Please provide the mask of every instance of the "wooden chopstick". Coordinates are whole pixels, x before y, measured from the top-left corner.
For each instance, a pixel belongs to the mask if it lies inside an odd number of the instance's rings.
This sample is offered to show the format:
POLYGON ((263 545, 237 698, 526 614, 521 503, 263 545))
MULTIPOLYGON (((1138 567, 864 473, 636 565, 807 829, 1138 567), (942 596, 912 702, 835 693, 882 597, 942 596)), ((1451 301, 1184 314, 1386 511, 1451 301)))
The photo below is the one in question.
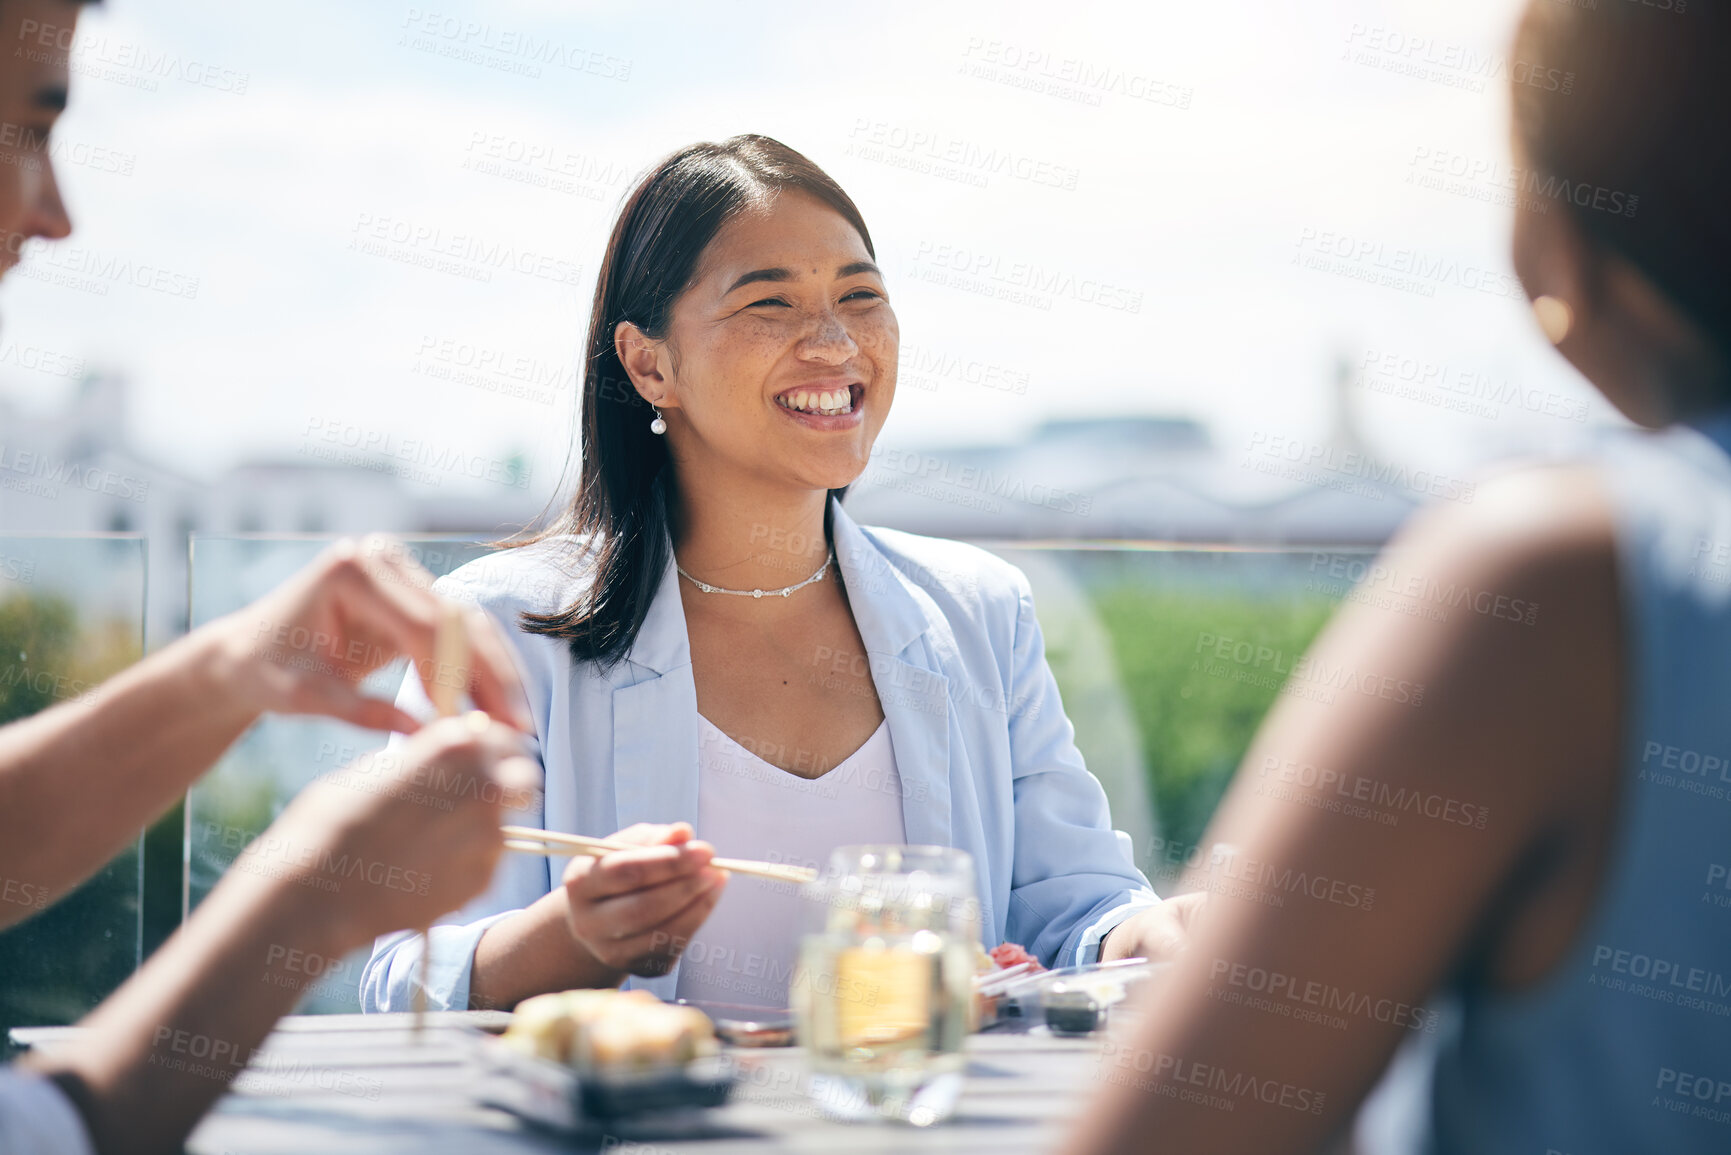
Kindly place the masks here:
MULTIPOLYGON (((500 828, 506 837, 506 849, 525 853, 600 856, 618 850, 641 849, 641 845, 517 826, 504 826, 500 828)), ((803 883, 815 880, 818 871, 806 867, 717 857, 711 861, 715 867, 729 872, 781 881, 803 883)))
MULTIPOLYGON (((440 607, 434 642, 434 657, 429 697, 439 717, 451 717, 458 713, 462 693, 467 689, 470 657, 461 606, 444 602, 440 607)), ((416 1038, 420 1039, 425 1023, 427 996, 426 985, 430 979, 432 964, 432 946, 429 926, 420 929, 422 947, 419 982, 415 985, 413 1000, 413 1031, 416 1038)))
POLYGON ((982 994, 990 994, 1006 988, 1019 979, 1026 977, 1031 971, 1034 964, 1030 962, 1023 962, 1007 968, 974 977, 975 990, 982 994))

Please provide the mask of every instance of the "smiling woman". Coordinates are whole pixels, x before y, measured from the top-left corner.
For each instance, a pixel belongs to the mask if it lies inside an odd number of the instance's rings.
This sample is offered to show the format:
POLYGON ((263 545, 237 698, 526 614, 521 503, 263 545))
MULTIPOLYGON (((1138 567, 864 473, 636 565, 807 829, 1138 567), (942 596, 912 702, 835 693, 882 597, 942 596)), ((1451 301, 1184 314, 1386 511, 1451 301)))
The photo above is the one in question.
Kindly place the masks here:
MULTIPOLYGON (((900 332, 864 219, 846 193, 805 157, 766 137, 745 136, 683 149, 652 169, 626 201, 604 257, 589 327, 577 494, 551 530, 451 575, 448 593, 478 602, 512 629, 546 772, 544 800, 525 820, 570 833, 620 836, 644 849, 573 862, 557 880, 541 859, 503 863, 488 894, 434 934, 430 999, 441 1006, 508 1006, 539 992, 640 978, 659 995, 785 1007, 800 920, 796 894, 750 878, 728 879, 710 864, 714 853, 820 867, 837 846, 872 842, 937 844, 967 849, 978 865, 986 945, 1015 939, 1049 964, 1160 951, 1176 928, 1113 834, 1103 792, 1084 766, 1051 678, 1026 579, 1010 565, 974 547, 856 526, 839 501, 865 468, 894 398, 900 332)), ((381 939, 362 982, 368 1009, 406 1007, 419 980, 411 940, 381 939)))

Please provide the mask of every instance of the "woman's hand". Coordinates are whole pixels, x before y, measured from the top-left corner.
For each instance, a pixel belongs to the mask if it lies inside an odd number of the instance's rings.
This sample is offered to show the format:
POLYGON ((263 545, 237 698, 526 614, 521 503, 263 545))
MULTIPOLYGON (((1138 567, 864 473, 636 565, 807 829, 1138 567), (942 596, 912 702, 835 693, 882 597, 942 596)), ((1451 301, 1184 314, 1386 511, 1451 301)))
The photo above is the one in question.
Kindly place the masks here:
POLYGON ((462 613, 469 657, 466 670, 438 669, 434 656, 435 638, 445 602, 431 591, 433 579, 393 538, 374 536, 360 541, 340 540, 283 585, 250 606, 206 626, 221 684, 254 713, 324 714, 370 729, 413 733, 421 724, 388 701, 361 694, 357 685, 369 673, 405 655, 413 661, 423 683, 429 687, 458 678, 478 708, 526 733, 531 730, 525 696, 498 631, 481 611, 469 607, 462 613))
POLYGON ((1199 913, 1205 904, 1208 896, 1205 890, 1164 900, 1158 905, 1134 914, 1108 932, 1101 944, 1100 961, 1106 962, 1129 958, 1143 958, 1157 962, 1172 961, 1187 948, 1199 913))
POLYGON ((616 851, 600 858, 578 857, 569 862, 563 877, 567 924, 576 941, 604 966, 625 975, 658 976, 668 972, 721 896, 727 875, 709 864, 715 854, 710 844, 692 840, 693 829, 685 822, 671 825, 638 824, 610 836, 614 840, 638 844, 642 849, 616 851))

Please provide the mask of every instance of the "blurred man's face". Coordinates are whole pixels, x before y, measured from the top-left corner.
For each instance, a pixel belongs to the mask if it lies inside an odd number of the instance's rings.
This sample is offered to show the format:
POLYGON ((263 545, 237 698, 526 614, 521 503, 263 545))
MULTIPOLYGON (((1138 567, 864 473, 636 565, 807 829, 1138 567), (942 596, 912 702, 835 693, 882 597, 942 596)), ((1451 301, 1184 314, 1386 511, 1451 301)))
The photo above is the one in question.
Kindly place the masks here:
POLYGON ((62 238, 70 234, 71 224, 60 197, 49 154, 49 134, 66 103, 68 87, 68 61, 80 5, 69 0, 0 0, 0 276, 19 262, 24 243, 32 237, 62 238))

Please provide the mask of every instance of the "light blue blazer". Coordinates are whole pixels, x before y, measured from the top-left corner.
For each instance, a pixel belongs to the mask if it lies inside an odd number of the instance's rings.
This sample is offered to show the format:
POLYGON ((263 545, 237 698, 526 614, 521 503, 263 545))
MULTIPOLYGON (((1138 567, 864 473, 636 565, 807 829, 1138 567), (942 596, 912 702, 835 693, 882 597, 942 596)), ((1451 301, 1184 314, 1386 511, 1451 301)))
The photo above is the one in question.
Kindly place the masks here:
MULTIPOLYGON (((1027 579, 1011 564, 971 545, 855 525, 838 503, 831 506, 835 551, 887 723, 901 781, 908 842, 959 847, 971 853, 978 871, 984 945, 1019 941, 1048 966, 1093 961, 1104 934, 1133 912, 1159 902, 1110 823, 1106 795, 1084 764, 1048 665, 1027 579)), ((697 822, 699 715, 678 576, 670 561, 628 658, 609 670, 573 659, 566 642, 520 630, 519 613, 556 611, 570 604, 585 581, 581 542, 566 537, 495 554, 464 566, 437 584, 442 594, 482 605, 504 628, 529 698, 545 785, 538 802, 514 822, 599 837, 635 823, 697 822)), ((551 890, 564 861, 506 854, 486 892, 432 932, 431 1007, 466 1009, 474 949, 487 926, 532 903, 551 890)), ((363 972, 361 1002, 369 1012, 409 1008, 420 954, 417 937, 406 932, 380 938, 363 972)), ((412 713, 428 713, 427 699, 412 672, 398 700, 412 713)), ((679 982, 677 971, 631 982, 669 1000, 679 982)))

